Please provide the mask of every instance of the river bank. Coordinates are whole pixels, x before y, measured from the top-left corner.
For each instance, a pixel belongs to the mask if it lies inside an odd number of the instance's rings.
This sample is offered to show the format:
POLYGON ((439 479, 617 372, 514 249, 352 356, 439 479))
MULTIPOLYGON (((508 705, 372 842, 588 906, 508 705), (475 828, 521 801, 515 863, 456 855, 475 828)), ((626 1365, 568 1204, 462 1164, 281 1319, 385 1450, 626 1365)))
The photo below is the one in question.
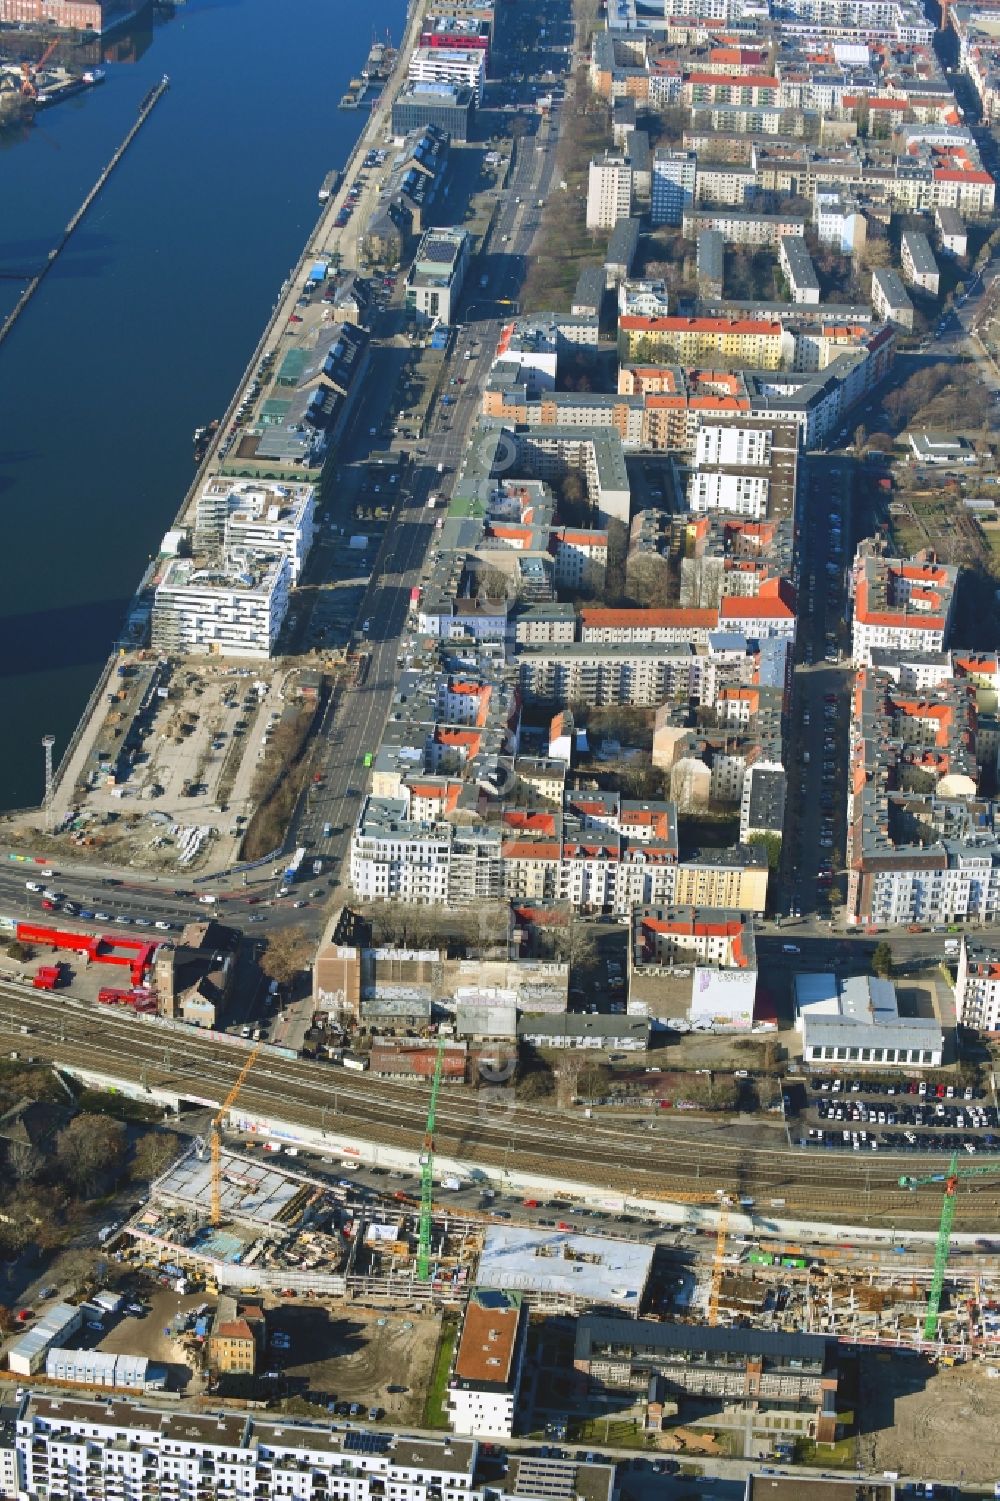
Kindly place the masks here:
MULTIPOLYGON (((131 63, 109 66, 107 84, 46 115, 27 137, 0 142, 0 187, 25 208, 0 238, 0 270, 43 259, 157 78, 168 71, 172 89, 4 348, 5 440, 0 447, 0 487, 7 506, 0 606, 7 736, 2 796, 7 808, 37 804, 42 787, 41 735, 54 732, 58 761, 124 617, 130 595, 192 480, 192 429, 224 410, 264 315, 315 222, 317 191, 328 169, 345 163, 367 118, 335 109, 339 92, 368 56, 373 29, 398 36, 405 16, 402 0, 374 0, 361 17, 334 11, 322 0, 294 0, 276 15, 268 0, 246 0, 236 8, 191 0, 182 14, 153 30, 150 47, 131 63)), ((9 310, 21 288, 0 280, 0 314, 9 310)))

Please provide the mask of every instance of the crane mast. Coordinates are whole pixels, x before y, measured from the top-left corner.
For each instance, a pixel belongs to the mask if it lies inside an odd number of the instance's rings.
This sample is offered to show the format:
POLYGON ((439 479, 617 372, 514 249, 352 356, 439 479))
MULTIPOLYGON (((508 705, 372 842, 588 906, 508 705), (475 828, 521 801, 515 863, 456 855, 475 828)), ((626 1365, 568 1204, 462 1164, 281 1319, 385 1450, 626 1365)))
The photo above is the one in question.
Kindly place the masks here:
POLYGON ((434 1070, 422 1152, 420 1157, 421 1185, 419 1230, 417 1260, 417 1275, 420 1281, 426 1281, 430 1274, 431 1242, 433 1203, 434 1132, 436 1125, 436 1110, 443 1069, 445 1045, 444 1039, 439 1039, 434 1070))
POLYGON ((257 1044, 251 1051, 227 1096, 212 1121, 210 1131, 211 1169, 211 1222, 213 1227, 218 1227, 221 1221, 221 1124, 229 1109, 235 1104, 245 1081, 259 1054, 261 1044, 257 1044))
POLYGON ((930 1289, 924 1317, 923 1336, 924 1341, 932 1341, 937 1337, 941 1302, 945 1275, 950 1254, 951 1235, 956 1209, 956 1195, 959 1180, 982 1176, 1000 1176, 1000 1165, 959 1168, 957 1154, 953 1154, 947 1173, 938 1173, 918 1177, 900 1176, 899 1186, 913 1191, 919 1187, 944 1183, 944 1193, 936 1243, 934 1264, 930 1289))

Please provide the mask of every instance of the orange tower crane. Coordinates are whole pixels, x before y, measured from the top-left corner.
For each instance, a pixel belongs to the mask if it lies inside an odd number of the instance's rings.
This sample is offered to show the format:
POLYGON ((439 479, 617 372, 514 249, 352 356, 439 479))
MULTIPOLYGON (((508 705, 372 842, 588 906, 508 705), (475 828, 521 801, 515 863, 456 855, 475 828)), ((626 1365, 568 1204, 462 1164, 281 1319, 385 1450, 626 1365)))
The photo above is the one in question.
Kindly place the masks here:
POLYGON ((217 1227, 221 1222, 221 1125, 229 1109, 234 1105, 249 1074, 259 1054, 261 1045, 257 1044, 251 1051, 227 1096, 212 1121, 210 1129, 211 1167, 211 1222, 213 1227, 217 1227))

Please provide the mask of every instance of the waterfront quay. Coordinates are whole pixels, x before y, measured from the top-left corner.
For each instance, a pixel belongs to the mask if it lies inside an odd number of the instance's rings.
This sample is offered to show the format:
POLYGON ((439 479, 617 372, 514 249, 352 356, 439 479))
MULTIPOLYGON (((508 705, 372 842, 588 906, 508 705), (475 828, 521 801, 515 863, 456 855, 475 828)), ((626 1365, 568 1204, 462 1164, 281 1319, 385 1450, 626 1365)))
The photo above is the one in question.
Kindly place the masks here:
MULTIPOLYGON (((172 530, 193 529, 198 494, 216 474, 248 476, 252 468, 230 449, 239 412, 244 426, 252 419, 253 397, 248 395, 260 368, 274 370, 282 355, 300 344, 305 333, 314 333, 295 310, 309 266, 321 261, 348 271, 355 265, 359 223, 374 201, 376 186, 372 184, 348 225, 339 224, 349 186, 367 151, 387 138, 392 97, 406 71, 407 59, 418 38, 423 6, 414 4, 408 13, 404 38, 395 55, 395 68, 371 110, 358 116, 363 125, 347 161, 330 164, 339 186, 324 200, 317 221, 302 246, 301 256, 282 282, 277 299, 224 412, 213 426, 212 442, 203 450, 197 471, 178 509, 172 530)), ((140 646, 156 574, 155 562, 139 583, 125 627, 103 669, 66 748, 58 761, 52 807, 68 808, 73 805, 78 773, 98 741, 107 711, 107 695, 120 650, 140 646)), ((314 466, 259 465, 254 472, 275 483, 291 479, 314 484, 319 492, 325 453, 314 466)), ((352 397, 355 407, 367 399, 360 381, 352 397)), ((363 53, 356 62, 360 68, 366 59, 363 53)), ((31 817, 31 810, 22 810, 25 817, 31 817)))

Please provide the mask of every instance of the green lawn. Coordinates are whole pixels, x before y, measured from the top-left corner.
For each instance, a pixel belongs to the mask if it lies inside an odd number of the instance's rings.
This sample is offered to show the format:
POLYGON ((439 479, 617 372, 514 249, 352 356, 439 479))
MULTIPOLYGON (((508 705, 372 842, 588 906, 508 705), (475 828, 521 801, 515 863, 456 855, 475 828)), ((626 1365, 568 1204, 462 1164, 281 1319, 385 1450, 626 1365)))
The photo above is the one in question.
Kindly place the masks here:
POLYGON ((800 1440, 796 1443, 795 1452, 796 1463, 826 1469, 836 1469, 853 1468, 856 1463, 856 1441, 853 1435, 840 1440, 833 1444, 818 1445, 812 1440, 800 1440))
POLYGON ((576 1419, 570 1418, 567 1428, 567 1438, 569 1442, 642 1449, 647 1448, 647 1440, 641 1422, 626 1418, 608 1418, 576 1419))
POLYGON ((425 1402, 423 1417, 423 1427, 433 1429, 446 1429, 449 1425, 445 1407, 447 1396, 447 1385, 459 1329, 458 1317, 446 1313, 442 1319, 442 1327, 434 1367, 425 1402))

